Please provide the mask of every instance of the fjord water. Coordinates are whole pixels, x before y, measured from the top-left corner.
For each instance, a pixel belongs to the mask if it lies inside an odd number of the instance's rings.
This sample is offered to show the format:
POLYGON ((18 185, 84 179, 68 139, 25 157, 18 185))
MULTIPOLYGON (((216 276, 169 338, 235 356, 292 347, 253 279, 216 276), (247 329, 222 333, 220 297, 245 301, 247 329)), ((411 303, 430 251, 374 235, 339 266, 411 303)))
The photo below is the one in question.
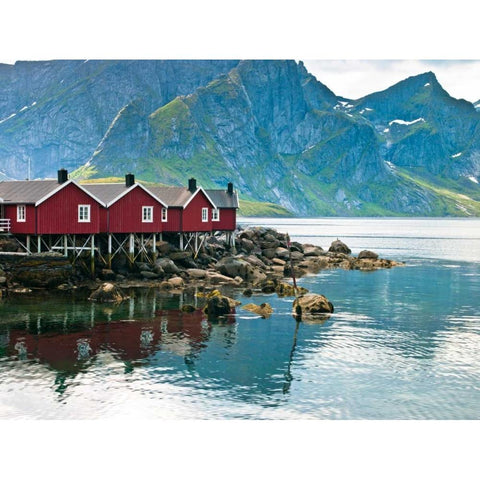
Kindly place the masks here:
POLYGON ((240 290, 228 292, 244 303, 269 302, 275 313, 266 320, 237 307, 235 316, 211 322, 200 313, 180 313, 181 304, 201 301, 190 291, 181 295, 150 290, 136 291, 132 299, 117 306, 93 305, 80 296, 9 298, 0 302, 0 419, 85 419, 108 418, 208 419, 480 419, 480 219, 314 219, 240 219, 240 224, 270 226, 289 233, 292 240, 328 247, 338 236, 357 254, 364 249, 374 250, 382 257, 405 261, 406 266, 373 272, 329 270, 300 279, 298 284, 330 298, 336 311, 326 322, 296 322, 291 315, 291 299, 262 294, 245 299, 240 290))

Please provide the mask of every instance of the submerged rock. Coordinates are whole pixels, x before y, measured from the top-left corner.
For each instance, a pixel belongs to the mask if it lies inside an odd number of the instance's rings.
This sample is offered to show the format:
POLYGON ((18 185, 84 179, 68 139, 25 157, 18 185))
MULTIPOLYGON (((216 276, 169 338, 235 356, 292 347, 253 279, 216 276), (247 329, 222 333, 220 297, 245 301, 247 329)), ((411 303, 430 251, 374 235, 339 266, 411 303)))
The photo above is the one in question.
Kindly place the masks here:
POLYGON ((298 317, 302 317, 306 315, 326 314, 334 312, 334 307, 332 303, 324 296, 319 294, 314 294, 310 293, 301 296, 295 299, 293 303, 293 313, 298 317))
POLYGON ((99 288, 92 293, 88 299, 94 301, 101 303, 117 303, 121 302, 129 297, 122 292, 120 288, 111 283, 103 283, 99 288))
POLYGON ((294 296, 297 294, 302 295, 308 293, 307 289, 303 287, 297 287, 296 292, 294 286, 288 283, 284 282, 278 282, 275 289, 276 292, 279 297, 285 297, 294 296))
POLYGON ((272 313, 273 313, 273 309, 270 304, 266 303, 262 303, 261 305, 257 305, 252 303, 245 305, 241 308, 259 315, 263 318, 269 318, 272 313))

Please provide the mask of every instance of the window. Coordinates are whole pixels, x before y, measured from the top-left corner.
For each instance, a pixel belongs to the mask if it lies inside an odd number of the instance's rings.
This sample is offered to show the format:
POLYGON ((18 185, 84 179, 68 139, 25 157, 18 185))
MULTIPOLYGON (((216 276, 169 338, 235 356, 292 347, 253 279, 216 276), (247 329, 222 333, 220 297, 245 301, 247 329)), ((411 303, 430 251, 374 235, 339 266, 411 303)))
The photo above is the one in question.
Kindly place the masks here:
POLYGON ((163 222, 167 222, 167 208, 163 207, 161 211, 161 221, 163 222))
POLYGON ((208 208, 202 208, 202 222, 208 222, 208 208))
POLYGON ((145 223, 152 223, 153 221, 153 207, 151 206, 143 206, 142 209, 142 222, 145 223))
POLYGON ((215 208, 217 209, 212 209, 212 221, 217 221, 217 223, 220 219, 220 213, 219 209, 215 208))
POLYGON ((26 220, 26 209, 25 205, 18 205, 17 208, 17 222, 25 222, 26 220))
POLYGON ((85 223, 90 222, 90 205, 78 205, 78 222, 82 222, 85 223))

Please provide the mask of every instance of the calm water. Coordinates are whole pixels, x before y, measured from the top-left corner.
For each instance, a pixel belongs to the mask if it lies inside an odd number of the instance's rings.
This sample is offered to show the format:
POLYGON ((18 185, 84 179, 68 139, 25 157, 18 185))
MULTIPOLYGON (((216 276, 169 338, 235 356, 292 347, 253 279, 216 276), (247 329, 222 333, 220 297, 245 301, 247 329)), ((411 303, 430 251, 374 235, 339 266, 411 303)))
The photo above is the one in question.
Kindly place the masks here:
POLYGON ((268 321, 237 308, 236 314, 222 322, 210 322, 200 314, 181 314, 180 304, 200 302, 190 291, 180 296, 149 290, 136 293, 136 297, 118 306, 104 306, 69 297, 8 299, 0 302, 0 419, 85 419, 108 418, 204 419, 480 419, 480 219, 337 219, 294 220, 242 219, 243 224, 270 225, 289 234, 293 240, 325 246, 338 237, 350 246, 355 255, 362 249, 372 249, 383 257, 407 261, 406 267, 367 273, 331 269, 298 281, 312 292, 325 294, 335 306, 335 314, 324 323, 296 323, 291 316, 291 299, 281 299, 273 295, 260 295, 247 299, 238 292, 229 292, 244 303, 270 302, 275 312, 268 321))

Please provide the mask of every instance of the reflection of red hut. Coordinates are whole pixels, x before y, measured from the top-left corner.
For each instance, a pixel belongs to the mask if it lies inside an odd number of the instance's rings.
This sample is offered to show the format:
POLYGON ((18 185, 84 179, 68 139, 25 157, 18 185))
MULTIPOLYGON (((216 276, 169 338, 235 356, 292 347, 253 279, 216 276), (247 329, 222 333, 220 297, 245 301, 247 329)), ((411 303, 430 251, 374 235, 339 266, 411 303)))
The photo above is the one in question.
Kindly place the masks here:
POLYGON ((115 357, 126 361, 130 361, 145 358, 159 350, 163 349, 184 355, 189 353, 194 349, 200 348, 208 335, 202 322, 203 314, 200 310, 192 313, 185 313, 178 311, 167 310, 160 313, 153 321, 117 321, 95 324, 92 328, 73 333, 61 333, 51 332, 36 335, 24 330, 11 330, 9 348, 11 356, 16 354, 21 358, 35 358, 58 371, 78 371, 81 367, 82 363, 97 354, 104 352, 111 352, 115 357))

